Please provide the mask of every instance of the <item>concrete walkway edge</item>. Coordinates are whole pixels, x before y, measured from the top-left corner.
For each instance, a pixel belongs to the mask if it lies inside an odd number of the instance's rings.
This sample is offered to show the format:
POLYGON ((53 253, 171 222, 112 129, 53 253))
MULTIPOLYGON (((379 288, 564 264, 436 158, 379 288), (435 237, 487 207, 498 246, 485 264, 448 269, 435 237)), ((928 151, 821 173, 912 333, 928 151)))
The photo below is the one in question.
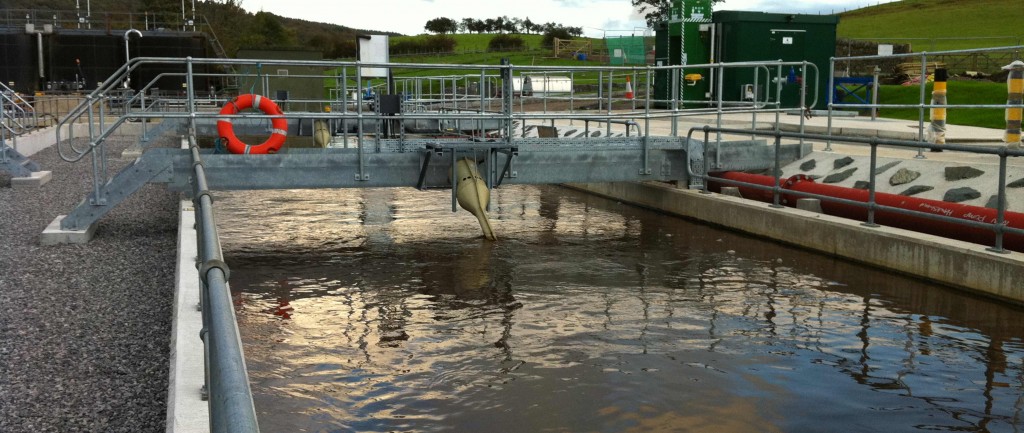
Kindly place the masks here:
POLYGON ((171 433, 206 433, 210 431, 208 403, 201 398, 201 391, 205 380, 204 347, 200 337, 202 326, 202 314, 198 308, 200 301, 200 283, 199 272, 195 265, 198 249, 197 235, 194 229, 195 213, 191 200, 182 200, 180 204, 176 283, 171 339, 170 370, 166 432, 171 433))

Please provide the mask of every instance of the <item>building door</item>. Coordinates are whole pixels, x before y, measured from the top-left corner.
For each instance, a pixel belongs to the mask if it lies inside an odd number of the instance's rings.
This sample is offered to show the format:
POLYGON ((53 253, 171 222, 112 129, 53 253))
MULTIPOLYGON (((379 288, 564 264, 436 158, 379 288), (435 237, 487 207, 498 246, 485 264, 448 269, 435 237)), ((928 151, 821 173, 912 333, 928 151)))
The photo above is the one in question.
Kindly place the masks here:
MULTIPOLYGON (((805 50, 806 30, 771 29, 769 39, 769 58, 792 62, 807 60, 805 50)), ((783 67, 783 85, 781 98, 783 107, 800 107, 800 80, 803 73, 801 66, 783 67)), ((807 100, 810 101, 814 96, 814 81, 808 83, 808 93, 807 100)), ((813 73, 808 73, 808 80, 814 80, 813 73)))

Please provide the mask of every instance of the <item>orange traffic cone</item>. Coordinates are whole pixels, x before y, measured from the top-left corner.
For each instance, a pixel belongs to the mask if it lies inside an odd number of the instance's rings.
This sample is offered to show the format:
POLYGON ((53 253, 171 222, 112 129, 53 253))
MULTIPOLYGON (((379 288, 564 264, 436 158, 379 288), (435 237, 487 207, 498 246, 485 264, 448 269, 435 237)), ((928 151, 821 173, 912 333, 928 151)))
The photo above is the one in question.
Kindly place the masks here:
POLYGON ((631 78, 628 74, 626 77, 626 98, 631 100, 634 99, 634 95, 633 90, 631 84, 631 78))

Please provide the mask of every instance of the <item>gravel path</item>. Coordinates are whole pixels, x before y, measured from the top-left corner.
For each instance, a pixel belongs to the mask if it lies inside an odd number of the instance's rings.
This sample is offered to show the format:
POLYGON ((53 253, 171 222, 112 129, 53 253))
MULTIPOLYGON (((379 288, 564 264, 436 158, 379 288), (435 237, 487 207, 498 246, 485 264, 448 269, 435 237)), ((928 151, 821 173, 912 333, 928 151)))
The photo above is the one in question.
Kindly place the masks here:
MULTIPOLYGON (((158 185, 148 185, 101 220, 95 238, 87 245, 38 246, 38 235, 58 214, 66 214, 83 199, 91 184, 91 166, 88 159, 72 165, 61 160, 52 147, 31 157, 45 169, 53 172, 53 179, 40 189, 11 190, 8 176, 0 179, 0 432, 157 432, 165 429, 169 352, 174 278, 178 195, 158 185)), ((109 155, 119 155, 132 137, 113 137, 108 141, 109 155)), ((111 175, 132 161, 110 158, 111 175)))

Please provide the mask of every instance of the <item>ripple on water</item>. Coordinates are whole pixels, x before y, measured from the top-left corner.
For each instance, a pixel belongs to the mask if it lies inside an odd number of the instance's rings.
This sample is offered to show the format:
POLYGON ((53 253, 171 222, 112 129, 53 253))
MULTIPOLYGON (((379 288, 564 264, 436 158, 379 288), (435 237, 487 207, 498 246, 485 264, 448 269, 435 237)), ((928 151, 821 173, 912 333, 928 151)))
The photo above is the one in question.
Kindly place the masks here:
POLYGON ((218 211, 257 406, 264 431, 819 431, 1012 430, 1020 425, 1020 395, 1024 394, 1024 314, 1020 311, 903 278, 555 188, 505 187, 495 191, 492 215, 500 240, 494 243, 481 240, 475 219, 464 212, 450 213, 449 192, 396 189, 219 194, 218 211))

